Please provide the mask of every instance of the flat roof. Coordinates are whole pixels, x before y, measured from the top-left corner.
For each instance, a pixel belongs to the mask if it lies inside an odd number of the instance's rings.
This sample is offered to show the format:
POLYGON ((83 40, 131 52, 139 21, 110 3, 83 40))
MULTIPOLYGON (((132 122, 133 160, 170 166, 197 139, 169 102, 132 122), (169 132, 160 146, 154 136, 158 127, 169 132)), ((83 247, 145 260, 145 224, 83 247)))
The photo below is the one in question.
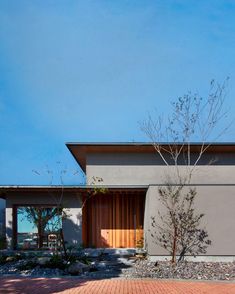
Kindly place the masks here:
POLYGON ((110 192, 115 191, 128 191, 132 190, 134 192, 143 192, 147 190, 148 189, 148 185, 101 185, 97 186, 93 185, 68 185, 64 186, 60 185, 0 185, 0 198, 5 199, 8 192, 30 192, 51 191, 58 192, 62 190, 62 189, 67 192, 75 192, 73 191, 82 192, 80 193, 85 192, 90 189, 94 189, 95 187, 104 188, 108 189, 110 192))
POLYGON ((0 185, 0 190, 3 189, 63 189, 61 188, 66 189, 91 189, 97 187, 102 187, 116 189, 122 188, 126 189, 141 188, 148 188, 149 185, 0 185))
MULTIPOLYGON (((92 153, 152 153, 156 152, 154 148, 152 143, 146 142, 69 142, 65 144, 73 156, 84 172, 86 172, 86 158, 87 154, 92 153)), ((224 152, 226 153, 231 152, 235 152, 235 142, 206 142, 205 145, 208 146, 207 152, 224 152)), ((197 142, 190 143, 192 152, 197 152, 202 144, 203 143, 197 142)), ((180 146, 184 143, 176 143, 178 144, 172 143, 162 142, 158 144, 165 148, 166 148, 170 145, 175 145, 180 146)))

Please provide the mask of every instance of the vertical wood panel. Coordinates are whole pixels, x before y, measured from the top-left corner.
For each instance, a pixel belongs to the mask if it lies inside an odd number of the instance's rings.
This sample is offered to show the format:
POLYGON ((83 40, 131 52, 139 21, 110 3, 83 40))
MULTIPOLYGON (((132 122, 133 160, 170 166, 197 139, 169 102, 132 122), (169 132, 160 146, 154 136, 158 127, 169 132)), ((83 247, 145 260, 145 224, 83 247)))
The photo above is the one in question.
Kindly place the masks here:
POLYGON ((120 244, 121 242, 121 247, 123 247, 125 243, 124 235, 125 233, 125 221, 124 210, 125 202, 124 204, 125 199, 125 195, 120 195, 121 201, 120 214, 121 212, 121 239, 120 244))
POLYGON ((82 201, 82 206, 84 203, 84 205, 82 213, 83 216, 82 221, 82 234, 83 246, 87 247, 88 245, 88 231, 87 229, 88 225, 87 218, 88 220, 87 215, 87 213, 88 207, 85 202, 86 200, 85 196, 83 196, 82 201))
POLYGON ((127 205, 127 211, 126 209, 127 213, 127 228, 128 228, 126 233, 127 235, 127 246, 128 248, 132 247, 130 245, 129 233, 130 227, 130 223, 129 218, 130 214, 129 209, 130 211, 130 203, 129 205, 130 201, 130 197, 127 197, 126 201, 127 205))
POLYGON ((134 219, 133 210, 133 205, 132 196, 130 196, 130 207, 129 222, 129 241, 130 247, 133 247, 134 241, 133 243, 134 239, 134 237, 133 230, 134 226, 133 217, 134 219))
POLYGON ((123 212, 123 219, 124 217, 123 224, 123 229, 124 227, 123 234, 123 244, 127 246, 127 233, 128 229, 127 224, 127 215, 126 211, 127 203, 127 198, 129 197, 126 197, 126 194, 123 198, 123 208, 122 206, 123 212))
POLYGON ((115 192, 116 193, 108 194, 96 195, 90 198, 84 211, 83 217, 86 218, 83 225, 83 230, 87 230, 87 234, 83 233, 84 243, 89 247, 93 246, 98 247, 125 248, 136 247, 138 240, 142 239, 143 233, 144 201, 144 195, 134 195, 122 194, 115 192))
POLYGON ((112 195, 112 207, 113 217, 112 215, 113 219, 113 227, 112 225, 113 233, 113 237, 112 244, 109 245, 115 247, 116 234, 116 230, 115 226, 116 222, 116 208, 115 210, 116 206, 115 199, 114 195, 112 195))
POLYGON ((115 224, 116 228, 116 232, 115 247, 119 248, 120 246, 120 231, 119 227, 120 217, 119 202, 120 200, 117 194, 115 198, 116 202, 115 200, 116 204, 116 222, 115 224))

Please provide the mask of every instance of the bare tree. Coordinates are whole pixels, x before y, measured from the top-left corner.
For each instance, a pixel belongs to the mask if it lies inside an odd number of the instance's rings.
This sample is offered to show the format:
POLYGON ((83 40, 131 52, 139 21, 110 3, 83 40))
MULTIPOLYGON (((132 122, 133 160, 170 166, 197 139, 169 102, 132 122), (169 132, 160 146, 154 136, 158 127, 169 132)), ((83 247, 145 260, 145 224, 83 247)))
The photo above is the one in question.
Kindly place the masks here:
POLYGON ((188 254, 195 256, 198 254, 205 254, 207 247, 211 244, 211 240, 208 239, 208 233, 205 229, 201 227, 201 221, 204 215, 201 213, 197 213, 194 206, 194 202, 196 195, 196 188, 190 188, 188 192, 183 190, 175 189, 170 185, 166 185, 166 187, 160 187, 159 189, 160 201, 165 210, 165 213, 158 213, 160 224, 154 215, 151 219, 151 223, 152 227, 151 234, 156 243, 168 251, 172 258, 172 263, 176 263, 176 256, 179 255, 179 261, 183 260, 185 255, 188 254))
MULTIPOLYGON (((199 227, 203 214, 197 214, 194 208, 194 204, 196 193, 196 189, 189 188, 189 192, 185 191, 187 185, 191 183, 192 177, 205 152, 207 151, 213 141, 217 141, 224 132, 229 128, 230 124, 221 127, 220 124, 227 114, 224 110, 224 104, 226 93, 228 78, 221 84, 217 83, 212 79, 208 96, 205 98, 201 97, 198 93, 194 94, 190 92, 172 103, 172 112, 166 119, 162 116, 154 117, 150 115, 141 125, 142 131, 146 134, 163 163, 168 167, 165 182, 165 186, 158 189, 160 200, 165 210, 165 214, 159 213, 160 224, 157 223, 156 217, 152 217, 152 226, 155 230, 151 235, 157 243, 171 254, 173 263, 175 263, 177 254, 180 254, 180 261, 186 253, 194 255, 205 252, 206 248, 210 243, 207 231, 199 227), (200 142, 194 147, 192 143, 196 141, 200 142)), ((208 165, 212 163, 214 159, 208 161, 208 165)))
MULTIPOLYGON (((38 232, 38 249, 44 248, 43 247, 43 241, 45 233, 46 228, 48 225, 49 221, 55 222, 54 220, 56 217, 56 224, 58 221, 58 217, 60 218, 61 214, 56 207, 38 207, 30 206, 28 207, 19 207, 18 212, 19 215, 22 215, 22 219, 26 219, 36 227, 38 232)), ((54 226, 54 230, 59 230, 59 226, 58 225, 54 226)))
POLYGON ((108 190, 106 187, 102 186, 101 187, 101 183, 103 183, 103 179, 101 177, 93 176, 92 179, 91 183, 90 181, 90 186, 91 186, 87 191, 83 200, 82 206, 81 208, 81 212, 84 209, 88 202, 90 198, 91 198, 98 194, 105 194, 109 191, 108 190))
POLYGON ((166 119, 164 116, 158 115, 155 117, 151 115, 140 124, 141 130, 146 134, 153 146, 165 165, 171 167, 171 174, 167 174, 175 184, 185 184, 190 183, 193 174, 200 160, 211 144, 219 139, 224 132, 228 129, 231 124, 220 127, 220 122, 223 121, 227 114, 224 110, 224 104, 228 80, 228 78, 221 84, 217 83, 212 79, 208 96, 205 98, 201 97, 198 93, 194 94, 190 92, 182 97, 179 97, 177 101, 171 103, 172 108, 172 112, 166 119), (197 152, 191 152, 193 142, 198 141, 197 152), (183 160, 186 172, 182 173, 181 165, 183 160))
MULTIPOLYGON (((65 204, 66 200, 64 196, 65 187, 64 178, 67 173, 71 174, 75 176, 80 173, 77 171, 69 172, 66 167, 61 168, 61 162, 57 161, 58 168, 56 172, 47 166, 45 171, 49 178, 49 186, 53 187, 53 184, 56 177, 60 184, 54 192, 50 187, 47 191, 48 195, 53 199, 54 206, 50 208, 40 207, 22 207, 20 212, 24 214, 28 220, 36 226, 38 231, 38 247, 42 249, 43 243, 43 238, 46 226, 47 226, 49 221, 53 227, 53 231, 58 233, 59 237, 58 247, 61 247, 62 250, 66 259, 68 258, 66 243, 64 236, 63 227, 63 222, 70 216, 70 212, 68 208, 65 208, 65 204)), ((84 196, 75 194, 82 200, 81 211, 82 211, 86 205, 88 200, 92 197, 98 194, 103 194, 107 192, 107 188, 98 186, 103 182, 102 178, 93 176, 91 183, 92 188, 88 189, 84 196)), ((42 173, 36 170, 32 170, 35 174, 40 176, 42 173)), ((80 217, 81 215, 77 216, 80 217)))
POLYGON ((44 234, 45 229, 50 220, 54 232, 58 233, 58 241, 57 248, 64 253, 65 258, 68 258, 66 243, 64 236, 63 227, 63 223, 70 215, 69 209, 64 206, 66 201, 64 198, 65 187, 64 178, 68 172, 74 176, 80 173, 77 171, 69 172, 66 167, 61 167, 61 162, 57 161, 58 169, 55 171, 46 166, 45 171, 41 172, 36 170, 32 170, 34 174, 40 176, 44 173, 46 173, 49 178, 49 186, 53 188, 53 184, 56 179, 60 184, 56 187, 55 191, 49 188, 47 191, 48 195, 52 198, 53 202, 53 207, 47 208, 43 207, 23 207, 22 210, 26 216, 26 218, 36 226, 38 230, 39 248, 43 246, 42 242, 44 234))

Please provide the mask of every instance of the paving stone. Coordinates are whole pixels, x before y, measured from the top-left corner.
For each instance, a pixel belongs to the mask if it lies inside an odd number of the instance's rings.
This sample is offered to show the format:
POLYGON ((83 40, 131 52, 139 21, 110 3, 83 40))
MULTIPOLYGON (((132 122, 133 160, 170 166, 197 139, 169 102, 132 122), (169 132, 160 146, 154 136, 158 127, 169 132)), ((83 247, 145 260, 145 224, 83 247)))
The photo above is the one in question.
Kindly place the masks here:
POLYGON ((68 278, 50 278, 52 279, 44 278, 0 278, 0 293, 17 293, 32 294, 30 293, 39 294, 59 293, 68 294, 95 294, 99 293, 106 294, 152 294, 203 294, 201 293, 208 294, 235 294, 235 284, 233 283, 222 282, 218 283, 214 282, 193 282, 150 280, 129 280, 113 279, 91 280, 93 281, 68 278))

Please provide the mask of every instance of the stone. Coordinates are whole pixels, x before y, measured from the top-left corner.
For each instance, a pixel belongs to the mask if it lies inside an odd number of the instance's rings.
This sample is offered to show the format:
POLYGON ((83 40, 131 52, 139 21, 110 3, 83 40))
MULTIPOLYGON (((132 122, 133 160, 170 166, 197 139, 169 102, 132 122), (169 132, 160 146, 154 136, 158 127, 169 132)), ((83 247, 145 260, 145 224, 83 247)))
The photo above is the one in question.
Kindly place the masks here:
POLYGON ((37 258, 37 263, 40 265, 44 265, 49 262, 51 258, 49 257, 41 257, 37 258))
POLYGON ((106 263, 104 262, 99 262, 97 265, 98 268, 106 268, 106 263))
POLYGON ((71 264, 68 268, 68 273, 69 273, 73 275, 81 274, 89 270, 89 266, 85 264, 78 261, 78 262, 71 264))
POLYGON ((84 255, 88 257, 97 258, 100 256, 100 250, 98 249, 85 249, 84 251, 84 255))
POLYGON ((9 256, 6 258, 6 262, 12 262, 16 260, 17 259, 13 256, 9 256))

